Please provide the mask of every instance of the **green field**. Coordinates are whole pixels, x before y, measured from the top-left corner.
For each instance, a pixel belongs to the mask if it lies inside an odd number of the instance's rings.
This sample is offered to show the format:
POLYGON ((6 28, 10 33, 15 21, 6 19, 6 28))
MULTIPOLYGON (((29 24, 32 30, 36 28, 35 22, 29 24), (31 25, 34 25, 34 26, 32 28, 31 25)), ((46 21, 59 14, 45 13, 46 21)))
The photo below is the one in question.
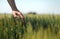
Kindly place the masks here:
POLYGON ((0 39, 60 39, 60 15, 41 15, 35 14, 37 15, 30 14, 26 14, 25 17, 26 24, 24 25, 19 17, 14 21, 14 17, 13 19, 12 15, 4 14, 5 15, 1 14, 0 17, 0 39))

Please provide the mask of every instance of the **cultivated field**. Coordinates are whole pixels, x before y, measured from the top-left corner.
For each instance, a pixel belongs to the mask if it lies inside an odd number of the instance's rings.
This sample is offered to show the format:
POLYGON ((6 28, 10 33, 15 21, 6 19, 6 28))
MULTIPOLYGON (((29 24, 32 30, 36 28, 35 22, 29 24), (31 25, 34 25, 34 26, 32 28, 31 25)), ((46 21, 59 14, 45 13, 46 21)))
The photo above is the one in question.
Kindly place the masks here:
POLYGON ((31 14, 29 14, 25 15, 25 19, 26 23, 24 25, 22 22, 20 18, 18 17, 15 21, 14 18, 13 19, 12 15, 4 14, 5 15, 1 14, 0 17, 0 39, 60 39, 60 15, 41 15, 35 14, 37 15, 31 14))

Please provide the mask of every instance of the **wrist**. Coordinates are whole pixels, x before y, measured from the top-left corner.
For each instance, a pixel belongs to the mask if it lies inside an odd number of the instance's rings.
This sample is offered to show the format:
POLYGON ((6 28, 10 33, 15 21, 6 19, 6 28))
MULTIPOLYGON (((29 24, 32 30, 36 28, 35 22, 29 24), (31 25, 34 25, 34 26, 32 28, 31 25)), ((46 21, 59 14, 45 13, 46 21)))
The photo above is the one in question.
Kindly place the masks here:
POLYGON ((12 11, 20 11, 17 9, 13 8, 12 11))

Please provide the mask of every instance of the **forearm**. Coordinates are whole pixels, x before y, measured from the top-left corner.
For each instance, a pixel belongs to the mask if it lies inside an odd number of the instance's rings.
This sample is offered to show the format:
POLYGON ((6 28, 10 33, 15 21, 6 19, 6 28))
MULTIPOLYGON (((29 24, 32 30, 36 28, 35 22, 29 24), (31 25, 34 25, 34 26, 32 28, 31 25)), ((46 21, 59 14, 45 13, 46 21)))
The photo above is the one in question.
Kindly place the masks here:
POLYGON ((7 0, 13 11, 14 10, 15 11, 19 9, 16 8, 15 1, 16 0, 7 0))

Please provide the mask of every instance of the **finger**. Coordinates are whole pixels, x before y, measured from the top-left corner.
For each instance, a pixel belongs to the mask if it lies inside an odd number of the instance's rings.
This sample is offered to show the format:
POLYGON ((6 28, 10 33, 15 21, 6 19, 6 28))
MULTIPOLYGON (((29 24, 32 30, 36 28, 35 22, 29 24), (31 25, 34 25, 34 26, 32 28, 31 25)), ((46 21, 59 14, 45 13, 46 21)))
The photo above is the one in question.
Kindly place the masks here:
POLYGON ((23 13, 17 12, 19 16, 19 17, 23 18, 25 17, 21 14, 23 13))
POLYGON ((13 15, 15 19, 17 16, 14 12, 13 15))

